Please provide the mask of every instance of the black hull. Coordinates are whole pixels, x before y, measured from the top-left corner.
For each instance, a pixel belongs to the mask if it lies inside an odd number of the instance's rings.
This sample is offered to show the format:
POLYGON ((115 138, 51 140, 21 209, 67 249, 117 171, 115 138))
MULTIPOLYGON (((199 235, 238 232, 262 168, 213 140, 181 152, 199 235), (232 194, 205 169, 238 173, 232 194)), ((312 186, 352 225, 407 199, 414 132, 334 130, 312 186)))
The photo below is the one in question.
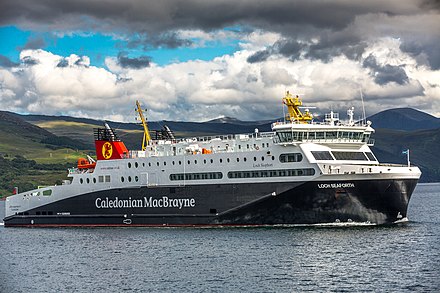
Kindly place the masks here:
POLYGON ((90 193, 63 200, 5 218, 4 223, 5 227, 97 226, 157 226, 161 227, 186 226, 257 226, 357 222, 377 224, 390 224, 407 217, 408 203, 418 180, 414 179, 391 179, 387 180, 358 180, 331 182, 332 181, 290 183, 238 184, 168 187, 125 189, 115 189, 90 193))

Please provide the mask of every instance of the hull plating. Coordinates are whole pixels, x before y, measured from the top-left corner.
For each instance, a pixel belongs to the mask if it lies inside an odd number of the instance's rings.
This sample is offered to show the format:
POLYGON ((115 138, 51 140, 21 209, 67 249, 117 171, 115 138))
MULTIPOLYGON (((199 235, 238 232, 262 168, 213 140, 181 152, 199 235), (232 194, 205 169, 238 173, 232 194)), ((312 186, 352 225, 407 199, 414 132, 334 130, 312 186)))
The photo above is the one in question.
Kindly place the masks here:
POLYGON ((322 181, 318 182, 213 185, 198 186, 116 189, 90 193, 51 203, 4 219, 5 226, 33 226, 37 227, 46 226, 180 226, 254 226, 360 222, 375 224, 389 224, 406 218, 408 204, 412 193, 417 183, 417 179, 395 179, 391 180, 366 180, 331 182, 322 181))

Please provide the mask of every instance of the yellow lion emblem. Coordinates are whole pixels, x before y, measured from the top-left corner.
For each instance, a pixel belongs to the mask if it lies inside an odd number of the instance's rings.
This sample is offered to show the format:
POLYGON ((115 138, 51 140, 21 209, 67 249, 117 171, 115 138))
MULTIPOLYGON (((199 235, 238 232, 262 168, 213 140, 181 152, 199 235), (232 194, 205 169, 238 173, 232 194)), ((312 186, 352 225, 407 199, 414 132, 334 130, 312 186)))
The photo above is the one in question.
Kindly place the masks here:
POLYGON ((110 142, 107 142, 103 144, 102 149, 102 154, 105 159, 107 159, 111 158, 113 151, 113 150, 112 146, 110 142))

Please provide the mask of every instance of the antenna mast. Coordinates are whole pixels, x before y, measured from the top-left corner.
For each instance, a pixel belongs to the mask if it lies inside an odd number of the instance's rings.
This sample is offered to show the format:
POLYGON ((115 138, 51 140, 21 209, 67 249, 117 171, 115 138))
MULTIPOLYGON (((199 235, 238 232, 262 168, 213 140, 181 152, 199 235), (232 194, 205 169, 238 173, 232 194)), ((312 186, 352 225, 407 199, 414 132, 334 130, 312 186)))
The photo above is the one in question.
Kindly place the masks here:
POLYGON ((364 101, 363 97, 362 90, 363 89, 359 88, 361 99, 362 105, 363 115, 362 120, 364 125, 366 122, 366 117, 365 108, 364 101))

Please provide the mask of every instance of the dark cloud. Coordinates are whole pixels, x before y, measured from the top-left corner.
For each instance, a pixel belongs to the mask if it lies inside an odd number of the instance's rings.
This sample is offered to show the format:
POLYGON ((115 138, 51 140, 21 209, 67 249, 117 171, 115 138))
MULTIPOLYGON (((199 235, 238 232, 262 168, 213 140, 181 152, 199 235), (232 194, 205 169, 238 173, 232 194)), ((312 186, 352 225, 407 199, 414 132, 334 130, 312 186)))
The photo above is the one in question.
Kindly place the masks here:
POLYGON ((3 55, 0 54, 0 67, 11 68, 11 67, 15 67, 19 66, 19 64, 12 61, 7 57, 3 55))
POLYGON ((267 49, 265 50, 258 51, 253 54, 247 58, 247 62, 250 63, 254 63, 261 62, 265 61, 272 55, 271 50, 267 49))
MULTIPOLYGON (((221 0, 204 1, 194 0, 169 0, 155 1, 133 0, 105 0, 101 1, 79 0, 51 1, 17 0, 4 2, 0 11, 0 24, 15 24, 30 27, 89 30, 93 26, 96 30, 107 31, 125 29, 135 32, 147 32, 157 34, 178 29, 200 29, 207 30, 218 29, 228 26, 248 24, 252 26, 270 28, 277 31, 284 28, 291 32, 301 27, 309 26, 321 29, 339 30, 346 27, 359 15, 385 12, 394 15, 415 13, 420 10, 420 1, 402 0, 362 2, 349 0, 327 1, 279 0, 265 1, 243 0, 239 1, 221 0)), ((427 9, 433 5, 426 5, 427 9)))
POLYGON ((63 68, 68 67, 69 65, 69 63, 67 59, 66 58, 62 58, 59 62, 56 67, 63 68))
POLYGON ((45 47, 46 45, 46 44, 45 40, 41 37, 30 37, 27 41, 24 46, 18 48, 18 50, 33 49, 40 49, 45 47))
POLYGON ((117 83, 123 83, 133 80, 132 78, 127 78, 119 76, 118 75, 116 82, 117 83))
POLYGON ((72 65, 69 63, 69 57, 65 58, 61 58, 56 67, 60 68, 64 68, 75 65, 76 66, 89 67, 89 61, 86 57, 82 56, 83 57, 79 57, 72 65))
POLYGON ((436 70, 440 70, 440 42, 437 40, 431 40, 422 44, 422 43, 415 41, 416 40, 406 41, 404 40, 401 45, 400 48, 402 51, 408 53, 414 57, 421 57, 424 55, 426 56, 426 60, 431 69, 436 70))
POLYGON ((148 50, 160 47, 163 48, 173 48, 171 49, 182 47, 186 47, 190 46, 194 43, 190 40, 180 38, 176 32, 165 32, 167 33, 162 33, 158 35, 139 34, 137 37, 133 39, 128 42, 128 48, 135 48, 140 47, 144 49, 144 50, 148 50))
POLYGON ((89 66, 89 61, 87 58, 86 60, 84 56, 81 57, 77 60, 74 62, 74 65, 78 66, 82 66, 87 67, 89 66))
POLYGON ((440 10, 440 1, 438 0, 425 0, 422 2, 422 6, 429 9, 435 9, 440 10))
POLYGON ((363 61, 363 66, 371 69, 373 74, 375 78, 375 82, 380 85, 386 84, 390 82, 395 82, 400 85, 408 83, 409 79, 404 69, 400 66, 385 65, 383 66, 378 64, 374 56, 370 55, 363 61))
POLYGON ((271 55, 278 54, 288 57, 291 61, 298 59, 305 51, 309 46, 305 44, 292 40, 282 40, 276 42, 276 43, 264 50, 258 51, 252 55, 247 58, 247 62, 252 63, 262 62, 268 59, 271 55))
POLYGON ((21 59, 21 63, 28 66, 32 66, 37 64, 40 62, 37 59, 33 58, 30 56, 25 56, 25 57, 21 59))
POLYGON ((259 51, 248 57, 247 62, 252 63, 261 62, 267 60, 271 55, 278 54, 282 55, 288 58, 292 61, 304 58, 315 60, 320 60, 324 62, 330 62, 333 57, 343 55, 352 60, 359 60, 367 46, 366 42, 360 42, 358 43, 350 41, 344 42, 340 40, 339 41, 331 42, 327 40, 322 40, 316 44, 312 44, 303 42, 298 42, 294 40, 281 40, 283 41, 278 41, 273 45, 263 50, 259 51))
MULTIPOLYGON (((193 45, 191 40, 181 39, 175 31, 197 29, 209 31, 231 27, 262 30, 281 33, 285 41, 273 45, 273 48, 255 53, 247 62, 257 62, 265 60, 272 54, 281 54, 295 60, 301 57, 329 61, 335 56, 344 55, 351 59, 359 60, 367 43, 371 40, 385 35, 403 39, 405 34, 413 35, 413 41, 424 47, 424 52, 431 67, 440 68, 440 50, 433 40, 439 40, 438 28, 435 24, 426 26, 421 23, 419 27, 414 27, 413 23, 398 22, 402 25, 394 25, 386 22, 402 16, 406 19, 420 15, 438 22, 438 16, 434 11, 440 7, 438 0, 396 0, 382 1, 322 0, 311 1, 295 0, 276 0, 266 1, 244 0, 237 1, 223 0, 202 1, 198 0, 163 0, 159 1, 131 0, 105 0, 101 1, 79 0, 49 1, 16 0, 2 2, 0 12, 0 25, 16 25, 36 31, 40 30, 73 31, 96 31, 106 33, 124 34, 129 41, 129 48, 142 48, 146 50, 158 47, 174 48, 193 45), (366 25, 357 24, 359 19, 378 15, 366 25), (138 36, 134 41, 132 36, 138 36), (379 22, 384 22, 382 27, 379 22)), ((42 47, 41 39, 26 44, 30 47, 42 47)))
POLYGON ((125 52, 120 52, 117 57, 118 63, 121 67, 126 68, 139 69, 147 67, 149 67, 151 62, 151 57, 147 56, 142 56, 135 58, 131 58, 127 56, 125 52))

